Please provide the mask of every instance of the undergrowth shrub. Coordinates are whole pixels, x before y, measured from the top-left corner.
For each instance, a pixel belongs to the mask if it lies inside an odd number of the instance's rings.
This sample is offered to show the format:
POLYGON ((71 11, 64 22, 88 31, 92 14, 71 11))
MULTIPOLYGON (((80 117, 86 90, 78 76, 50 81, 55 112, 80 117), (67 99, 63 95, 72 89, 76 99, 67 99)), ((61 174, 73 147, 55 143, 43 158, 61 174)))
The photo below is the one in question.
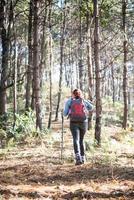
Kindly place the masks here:
MULTIPOLYGON (((103 99, 102 100, 102 105, 103 109, 102 116, 102 124, 106 126, 112 125, 121 126, 122 126, 123 116, 123 106, 124 106, 122 102, 119 102, 117 101, 113 103, 112 98, 108 96, 103 99)), ((129 125, 131 123, 129 119, 133 117, 129 117, 128 120, 129 125)))
POLYGON ((17 141, 20 141, 25 139, 31 132, 35 131, 35 116, 34 112, 30 111, 28 112, 27 110, 26 112, 20 115, 21 114, 16 114, 16 117, 15 126, 10 130, 14 136, 17 141))
POLYGON ((96 148, 94 137, 94 131, 90 131, 85 137, 85 143, 86 157, 88 162, 94 163, 103 164, 111 166, 118 164, 120 162, 122 162, 121 159, 120 155, 124 155, 124 151, 128 151, 131 156, 132 152, 132 149, 134 145, 134 133, 128 129, 126 130, 119 128, 116 129, 110 132, 106 132, 110 129, 103 127, 102 126, 101 142, 101 146, 98 148, 96 148))
POLYGON ((2 140, 6 141, 5 144, 8 144, 9 142, 9 145, 14 146, 15 141, 16 142, 21 143, 19 142, 24 142, 26 138, 41 138, 43 134, 49 133, 48 132, 48 131, 45 127, 42 133, 41 132, 36 130, 35 119, 35 113, 31 110, 25 112, 20 114, 16 114, 15 117, 16 117, 15 124, 14 123, 14 117, 12 112, 7 114, 0 117, 0 146, 2 146, 1 143, 2 140))

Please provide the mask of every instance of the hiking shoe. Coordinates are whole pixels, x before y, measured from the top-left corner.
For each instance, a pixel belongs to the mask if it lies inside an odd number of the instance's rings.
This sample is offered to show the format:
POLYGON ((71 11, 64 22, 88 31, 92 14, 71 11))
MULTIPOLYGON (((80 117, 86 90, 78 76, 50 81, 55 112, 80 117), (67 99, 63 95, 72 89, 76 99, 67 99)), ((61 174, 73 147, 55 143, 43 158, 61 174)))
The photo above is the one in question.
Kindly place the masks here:
POLYGON ((83 165, 85 162, 85 156, 81 156, 81 161, 83 165))
POLYGON ((84 164, 84 160, 82 160, 82 164, 84 164))
POLYGON ((77 159, 75 165, 81 165, 82 163, 82 161, 78 160, 77 159))
POLYGON ((76 161, 75 165, 81 165, 82 164, 81 157, 78 152, 75 156, 76 161))

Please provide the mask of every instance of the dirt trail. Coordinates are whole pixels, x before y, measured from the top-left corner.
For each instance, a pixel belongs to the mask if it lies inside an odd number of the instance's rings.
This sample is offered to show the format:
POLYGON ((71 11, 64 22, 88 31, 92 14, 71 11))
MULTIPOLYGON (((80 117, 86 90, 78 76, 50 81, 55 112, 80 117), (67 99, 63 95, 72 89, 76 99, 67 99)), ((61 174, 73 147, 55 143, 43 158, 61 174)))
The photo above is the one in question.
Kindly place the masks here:
POLYGON ((41 157, 34 161, 33 158, 24 158, 19 160, 19 163, 17 159, 13 161, 12 160, 1 163, 0 172, 0 192, 3 198, 1 199, 65 199, 114 199, 130 199, 134 199, 134 172, 132 167, 126 168, 116 167, 112 169, 108 166, 93 165, 89 163, 81 166, 74 166, 74 164, 59 164, 55 165, 50 163, 46 164, 45 159, 41 157))
MULTIPOLYGON (((69 163, 67 160, 63 163, 61 163, 60 158, 60 150, 57 148, 58 142, 53 143, 52 147, 48 141, 42 145, 31 147, 25 147, 15 148, 6 153, 5 155, 0 157, 0 199, 5 200, 27 200, 31 199, 48 200, 82 200, 91 199, 102 200, 107 199, 111 200, 115 199, 120 200, 130 200, 134 199, 134 172, 133 163, 125 166, 117 165, 109 165, 97 163, 90 162, 90 160, 85 164, 81 166, 75 166, 73 162, 69 163)), ((72 148, 71 138, 69 134, 65 130, 65 139, 66 137, 65 144, 66 148, 72 148)))

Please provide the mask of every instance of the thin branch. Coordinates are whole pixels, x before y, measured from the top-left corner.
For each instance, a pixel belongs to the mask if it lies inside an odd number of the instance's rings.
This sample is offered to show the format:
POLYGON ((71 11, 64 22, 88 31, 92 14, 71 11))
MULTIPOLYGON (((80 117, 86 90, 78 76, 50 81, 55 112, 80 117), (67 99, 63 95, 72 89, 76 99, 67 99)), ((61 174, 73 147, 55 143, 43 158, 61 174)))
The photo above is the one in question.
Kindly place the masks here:
MULTIPOLYGON (((6 84, 8 85, 4 87, 0 87, 0 90, 3 91, 13 86, 14 85, 14 81, 10 82, 12 83, 6 84)), ((22 77, 18 80, 17 81, 17 85, 19 85, 23 83, 24 81, 24 77, 25 79, 26 72, 25 72, 22 77)))
POLYGON ((104 46, 100 48, 100 51, 104 49, 114 38, 118 33, 117 31, 115 34, 104 46))
POLYGON ((113 63, 115 59, 119 57, 122 53, 121 51, 120 53, 111 60, 104 68, 100 69, 100 72, 104 71, 106 69, 113 63))

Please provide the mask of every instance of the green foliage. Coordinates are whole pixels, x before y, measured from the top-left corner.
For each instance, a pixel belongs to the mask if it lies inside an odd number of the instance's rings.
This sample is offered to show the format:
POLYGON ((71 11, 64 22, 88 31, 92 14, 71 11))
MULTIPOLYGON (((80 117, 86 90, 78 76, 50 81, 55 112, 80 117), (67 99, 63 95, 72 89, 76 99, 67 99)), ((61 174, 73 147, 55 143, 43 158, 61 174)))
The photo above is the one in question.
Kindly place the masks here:
MULTIPOLYGON (((35 126, 35 113, 31 110, 30 110, 20 114, 16 114, 15 117, 16 117, 15 124, 14 123, 14 118, 13 113, 7 113, 7 114, 0 117, 0 139, 3 140, 3 139, 10 143, 14 143, 14 141, 24 141, 25 138, 29 136, 33 136, 32 133, 34 132, 35 133, 36 131, 35 126)), ((36 132, 36 137, 38 135, 36 132)), ((34 138, 35 136, 34 134, 34 138)), ((12 144, 11 145, 12 147, 12 144)))
POLYGON ((12 130, 13 126, 12 127, 13 121, 13 114, 9 112, 10 113, 7 113, 3 115, 0 116, 0 128, 2 132, 4 132, 5 135, 6 133, 6 137, 4 138, 3 139, 7 141, 11 138, 14 137, 11 130, 12 130))
POLYGON ((8 138, 7 137, 7 135, 5 130, 1 129, 0 130, 0 140, 8 138))
POLYGON ((123 108, 123 104, 120 102, 115 102, 114 107, 115 111, 116 111, 118 116, 121 116, 122 114, 123 108))
POLYGON ((40 138, 41 139, 45 136, 43 135, 47 135, 50 134, 50 130, 46 128, 42 128, 44 129, 41 131, 37 130, 39 131, 35 130, 35 127, 32 132, 31 130, 29 133, 29 136, 35 138, 40 138))
POLYGON ((25 113, 20 115, 21 114, 16 114, 16 118, 15 125, 10 131, 17 141, 18 140, 22 140, 26 138, 31 132, 35 131, 35 114, 34 112, 30 110, 31 111, 26 111, 25 113))
POLYGON ((127 129, 125 130, 123 129, 117 133, 115 138, 116 140, 121 142, 125 145, 128 144, 133 146, 134 144, 134 140, 133 139, 134 135, 133 137, 133 132, 130 131, 132 130, 127 129))
POLYGON ((84 21, 86 18, 88 12, 90 16, 93 16, 93 5, 92 1, 82 0, 80 1, 82 2, 79 2, 75 0, 73 1, 71 1, 70 6, 70 7, 74 6, 75 9, 71 9, 73 10, 72 15, 73 17, 77 17, 78 20, 81 15, 81 19, 84 21))
POLYGON ((6 149, 8 149, 12 148, 16 146, 16 142, 14 138, 15 137, 13 137, 9 139, 7 145, 8 148, 6 149))
POLYGON ((102 104, 105 109, 107 109, 108 107, 108 109, 112 107, 113 106, 113 102, 111 96, 106 96, 106 97, 102 99, 102 104))
MULTIPOLYGON (((129 114, 129 116, 131 121, 134 122, 134 111, 134 106, 130 109, 129 114)), ((133 122, 133 127, 134 125, 134 124, 133 122)))
POLYGON ((27 110, 24 114, 20 115, 21 114, 16 114, 16 120, 14 128, 14 132, 17 132, 19 135, 19 133, 28 134, 32 131, 35 130, 35 114, 31 111, 28 112, 27 110))
POLYGON ((10 117, 10 113, 7 113, 3 115, 0 115, 0 129, 1 129, 5 130, 8 124, 8 120, 10 117))
POLYGON ((118 4, 116 0, 104 0, 106 1, 102 1, 100 7, 100 13, 101 25, 104 27, 108 26, 111 21, 113 17, 113 16, 117 15, 117 14, 119 11, 118 7, 119 3, 118 4))
POLYGON ((93 16, 93 3, 91 2, 87 2, 87 0, 83 0, 81 6, 81 14, 83 18, 87 16, 87 14, 88 12, 90 16, 93 16))
POLYGON ((107 126, 112 125, 121 125, 123 118, 123 103, 122 103, 118 101, 114 103, 113 102, 112 98, 109 96, 105 97, 107 98, 102 99, 103 114, 102 119, 102 124, 103 124, 107 126))
POLYGON ((102 126, 101 142, 101 146, 99 147, 95 146, 94 135, 94 130, 90 130, 85 136, 85 143, 86 155, 87 161, 94 163, 108 164, 111 166, 120 162, 121 159, 122 158, 117 156, 122 155, 126 150, 130 153, 130 157, 134 143, 134 133, 129 128, 126 130, 123 129, 119 127, 117 129, 117 126, 107 127, 102 126))

